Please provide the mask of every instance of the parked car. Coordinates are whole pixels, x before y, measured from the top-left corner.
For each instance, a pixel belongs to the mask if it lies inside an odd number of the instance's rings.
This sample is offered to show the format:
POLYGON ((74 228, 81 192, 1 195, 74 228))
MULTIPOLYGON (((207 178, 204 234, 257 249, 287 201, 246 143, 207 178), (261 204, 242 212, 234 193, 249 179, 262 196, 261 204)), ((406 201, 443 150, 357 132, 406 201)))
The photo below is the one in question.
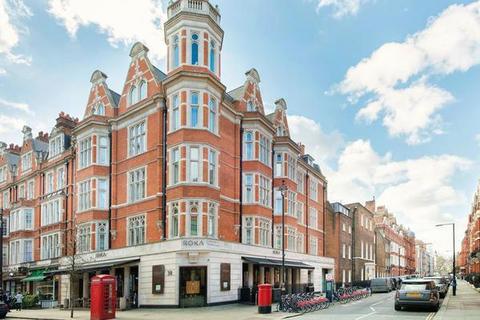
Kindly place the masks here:
POLYGON ((392 283, 390 279, 391 278, 376 278, 371 280, 371 291, 372 293, 383 292, 390 292, 393 290, 392 283))
POLYGON ((410 280, 404 280, 399 290, 397 290, 395 298, 394 307, 395 311, 400 311, 404 307, 410 307, 414 306, 423 307, 427 307, 437 311, 439 308, 440 299, 438 290, 436 285, 433 280, 421 279, 414 279, 410 280))
POLYGON ((439 292, 440 298, 442 298, 443 299, 446 295, 448 291, 448 286, 447 282, 445 278, 440 276, 435 276, 437 277, 426 277, 423 279, 431 280, 435 281, 436 286, 439 292))
POLYGON ((5 319, 8 312, 9 312, 9 308, 7 304, 2 301, 0 301, 0 319, 5 319))

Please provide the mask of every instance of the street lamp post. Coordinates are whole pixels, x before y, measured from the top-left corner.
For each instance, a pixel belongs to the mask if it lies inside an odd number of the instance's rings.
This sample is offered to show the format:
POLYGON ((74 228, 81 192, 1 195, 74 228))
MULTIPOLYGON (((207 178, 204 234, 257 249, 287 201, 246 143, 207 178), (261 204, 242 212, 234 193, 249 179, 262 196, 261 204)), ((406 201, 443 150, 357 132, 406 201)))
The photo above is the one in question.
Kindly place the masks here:
MULTIPOLYGON (((436 227, 451 225, 452 225, 453 235, 453 273, 453 281, 457 282, 456 281, 456 274, 455 253, 455 223, 444 223, 442 224, 437 224, 436 227)), ((456 289, 457 288, 453 287, 453 296, 456 296, 456 289)))
POLYGON ((282 184, 279 188, 280 193, 281 191, 282 201, 282 257, 281 278, 281 287, 282 295, 285 294, 285 231, 284 233, 285 225, 285 210, 284 206, 285 196, 287 192, 288 188, 285 184, 285 180, 282 180, 282 184))

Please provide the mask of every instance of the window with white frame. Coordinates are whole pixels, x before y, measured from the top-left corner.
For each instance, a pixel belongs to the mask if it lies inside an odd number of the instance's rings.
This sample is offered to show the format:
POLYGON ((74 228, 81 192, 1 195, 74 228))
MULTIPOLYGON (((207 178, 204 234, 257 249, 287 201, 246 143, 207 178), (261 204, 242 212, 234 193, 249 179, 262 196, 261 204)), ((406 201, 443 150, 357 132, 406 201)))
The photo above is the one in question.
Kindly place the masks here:
POLYGON ((296 249, 296 230, 292 228, 288 227, 287 228, 287 249, 290 251, 295 251, 296 249))
POLYGON ((128 245, 131 246, 140 245, 145 243, 145 215, 141 215, 137 216, 128 218, 128 245))
POLYGON ((304 190, 305 188, 304 183, 305 175, 302 171, 298 171, 297 174, 296 178, 297 188, 297 192, 302 193, 302 194, 306 191, 304 190))
POLYGON ((189 152, 189 166, 188 164, 189 172, 189 181, 192 182, 199 182, 200 180, 200 154, 199 147, 194 147, 192 146, 188 148, 189 152))
POLYGON ((3 255, 2 260, 4 265, 8 265, 10 264, 9 259, 9 249, 8 251, 9 247, 8 244, 4 244, 3 247, 3 252, 2 250, 3 255))
POLYGON ((174 238, 179 236, 179 222, 180 218, 179 213, 179 204, 176 202, 171 204, 170 215, 171 219, 170 228, 170 235, 173 239, 174 238))
POLYGON ((351 259, 352 258, 351 254, 352 256, 352 249, 350 245, 348 247, 348 258, 351 259))
POLYGON ((103 251, 108 249, 108 225, 106 221, 96 222, 96 250, 99 251, 103 251))
POLYGON ((10 213, 10 232, 12 232, 24 230, 33 230, 34 221, 33 210, 32 208, 21 208, 15 210, 10 213))
POLYGON ((217 102, 215 98, 211 97, 209 103, 209 124, 208 126, 210 131, 214 133, 216 132, 217 114, 217 102))
POLYGON ((294 192, 288 191, 287 194, 287 214, 293 216, 297 215, 296 214, 295 207, 296 199, 296 195, 294 192))
POLYGON ((277 153, 276 151, 275 156, 275 176, 280 177, 284 175, 283 172, 283 158, 282 153, 277 153))
POLYGON ((197 92, 191 92, 190 103, 189 114, 190 122, 189 124, 191 128, 196 128, 200 125, 199 98, 199 93, 197 92))
POLYGON ((58 233, 52 233, 54 234, 49 234, 41 237, 41 259, 51 259, 55 258, 60 257, 60 234, 58 233))
POLYGON ((282 214, 283 206, 282 207, 283 201, 283 200, 281 192, 277 189, 275 189, 274 194, 274 213, 278 215, 278 214, 282 214))
POLYGON ((252 217, 244 217, 244 233, 243 242, 246 244, 253 244, 255 239, 254 232, 254 218, 252 217))
POLYGON ((299 200, 296 204, 297 218, 298 223, 303 225, 304 223, 305 225, 304 210, 304 204, 300 201, 299 200))
POLYGON ((293 155, 288 154, 287 157, 288 178, 289 178, 294 181, 295 181, 296 173, 296 162, 295 157, 291 156, 293 155))
POLYGON ((7 236, 9 233, 9 220, 8 216, 3 216, 3 220, 2 233, 3 236, 7 236))
POLYGON ((362 239, 361 243, 361 247, 360 245, 361 250, 361 254, 360 257, 363 258, 364 258, 364 243, 362 239))
POLYGON ((106 116, 105 115, 105 106, 101 103, 96 104, 98 105, 93 106, 92 111, 92 115, 106 116))
POLYGON ((98 153, 98 163, 101 165, 108 165, 109 163, 109 140, 108 136, 99 136, 98 153))
POLYGON ((2 197, 2 205, 3 209, 8 209, 10 207, 9 200, 9 191, 4 191, 2 197))
POLYGON ((270 220, 264 218, 260 218, 258 219, 259 229, 259 242, 258 244, 262 246, 270 246, 271 236, 271 225, 270 220))
POLYGON ((342 245, 342 258, 346 258, 346 245, 344 242, 342 245))
POLYGON ((9 260, 11 265, 17 264, 23 262, 21 259, 22 255, 20 253, 21 244, 21 240, 17 240, 15 241, 10 241, 10 251, 9 249, 10 254, 10 258, 9 260))
POLYGON ((296 251, 300 253, 303 253, 304 251, 304 235, 301 233, 297 233, 297 247, 296 251))
POLYGON ((145 168, 140 168, 135 170, 128 173, 128 190, 129 196, 128 198, 130 203, 136 202, 145 198, 145 168))
POLYGON ((198 65, 199 63, 199 37, 198 33, 192 33, 191 38, 191 64, 194 65, 198 65))
POLYGON ((259 203, 267 207, 271 207, 271 180, 262 175, 260 175, 259 178, 259 203))
POLYGON ((346 232, 346 227, 345 223, 342 223, 342 231, 345 232, 346 232))
POLYGON ((48 172, 46 175, 46 194, 52 193, 54 190, 54 176, 53 172, 48 172))
POLYGON ((274 248, 277 249, 281 249, 282 245, 282 228, 280 225, 276 225, 274 231, 274 248))
POLYGON ((216 237, 217 235, 217 205, 214 203, 210 203, 208 204, 207 223, 207 235, 210 237, 216 237))
POLYGON ((172 58, 173 63, 173 67, 175 68, 179 66, 180 58, 179 40, 179 36, 178 35, 174 35, 172 43, 173 42, 172 50, 173 60, 172 58))
POLYGON ((310 207, 309 210, 309 219, 308 224, 310 228, 318 229, 318 213, 316 208, 312 207, 310 207))
POLYGON ((318 182, 313 179, 312 178, 309 182, 309 186, 310 190, 309 195, 311 200, 318 201, 318 182))
POLYGON ((55 199, 42 204, 41 209, 41 226, 44 226, 56 223, 59 223, 61 220, 61 216, 62 204, 61 199, 55 199))
POLYGON ((253 160, 253 155, 254 151, 253 144, 253 138, 254 136, 252 132, 248 131, 244 133, 244 156, 243 154, 244 160, 253 160))
POLYGON ((348 227, 348 233, 351 234, 352 230, 352 228, 350 224, 348 227))
POLYGON ((208 154, 209 160, 208 179, 209 184, 212 185, 216 185, 217 183, 217 155, 216 151, 210 149, 208 154))
POLYGON ((210 70, 211 72, 215 72, 216 67, 215 66, 215 59, 216 45, 214 40, 211 40, 210 43, 210 70))
POLYGON ((180 150, 178 147, 171 150, 171 161, 172 171, 171 178, 172 184, 176 184, 179 183, 180 179, 180 150))
POLYGON ((63 189, 65 186, 65 168, 63 167, 61 167, 57 169, 57 190, 63 189))
POLYGON ((8 171, 7 166, 2 166, 4 167, 0 167, 0 183, 2 183, 6 181, 7 179, 7 175, 8 171))
POLYGON ((318 241, 316 237, 311 236, 309 240, 309 253, 313 255, 318 255, 318 241))
POLYGON ((137 85, 132 85, 129 92, 129 105, 131 105, 135 104, 138 100, 138 90, 136 86, 137 85))
POLYGON ((22 171, 24 172, 30 170, 32 167, 32 152, 29 152, 21 156, 22 171))
POLYGON ((147 94, 148 86, 147 82, 144 80, 142 80, 139 85, 139 101, 143 100, 143 99, 147 98, 147 94))
POLYGON ((82 253, 91 251, 91 225, 90 223, 88 224, 80 225, 77 230, 77 243, 76 247, 77 249, 77 253, 82 253))
POLYGON ((264 163, 265 165, 270 166, 270 158, 271 160, 270 151, 270 140, 266 137, 262 135, 260 135, 260 141, 259 156, 260 162, 264 163))
POLYGON ((25 184, 23 183, 18 186, 18 198, 21 199, 25 198, 25 184))
POLYGON ((109 207, 108 194, 109 189, 108 187, 108 183, 107 179, 102 178, 97 180, 97 189, 98 197, 97 195, 98 202, 97 207, 101 209, 106 209, 109 207))
POLYGON ((145 131, 146 124, 145 120, 129 127, 129 155, 134 156, 142 153, 146 151, 146 129, 145 131))
POLYGON ((33 240, 31 239, 27 240, 23 240, 23 262, 28 262, 33 261, 33 240))
POLYGON ((92 160, 92 154, 91 147, 92 149, 91 137, 89 137, 84 139, 80 140, 79 145, 79 169, 84 168, 90 165, 92 160))
POLYGON ((171 123, 171 131, 174 131, 180 128, 180 111, 179 96, 178 94, 174 94, 172 98, 172 104, 171 123))
POLYGON ((49 158, 53 158, 63 152, 64 145, 63 140, 64 142, 64 136, 65 135, 61 134, 54 137, 55 138, 50 138, 49 143, 49 158))
POLYGON ((254 187, 253 189, 254 184, 253 183, 254 179, 254 175, 250 173, 244 175, 245 179, 244 186, 245 194, 245 198, 244 202, 247 203, 253 203, 254 201, 254 187))
POLYGON ((250 100, 250 101, 247 102, 247 112, 255 112, 257 110, 256 106, 254 102, 250 100))
POLYGON ((200 207, 198 201, 191 201, 189 204, 189 214, 188 225, 189 223, 188 229, 189 233, 188 235, 193 237, 200 236, 201 234, 201 216, 200 207))
POLYGON ((91 189, 90 180, 88 180, 79 183, 78 201, 78 205, 79 211, 82 211, 90 209, 91 205, 91 189))

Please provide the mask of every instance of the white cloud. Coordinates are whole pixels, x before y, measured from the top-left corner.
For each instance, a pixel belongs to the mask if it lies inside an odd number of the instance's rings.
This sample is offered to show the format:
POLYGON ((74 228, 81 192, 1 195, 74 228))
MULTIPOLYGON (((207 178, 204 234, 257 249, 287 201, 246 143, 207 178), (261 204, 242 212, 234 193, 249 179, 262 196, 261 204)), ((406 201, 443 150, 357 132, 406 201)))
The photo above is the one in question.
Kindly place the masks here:
MULTIPOLYGON (((0 114, 0 134, 7 134, 13 131, 17 133, 17 135, 26 123, 27 122, 23 119, 16 117, 12 117, 0 114)), ((2 139, 4 138, 3 136, 2 139)))
POLYGON ((371 0, 317 0, 318 2, 317 7, 317 11, 325 7, 331 7, 333 10, 333 16, 336 18, 340 18, 349 15, 356 15, 359 10, 361 5, 371 0))
POLYGON ((6 75, 7 73, 7 71, 3 68, 0 67, 0 76, 6 75))
POLYGON ((20 111, 21 111, 27 114, 32 115, 34 114, 29 105, 25 103, 21 103, 9 101, 4 99, 0 98, 0 107, 2 106, 20 111))
POLYGON ((92 26, 96 26, 100 32, 106 34, 109 42, 113 47, 119 44, 130 45, 137 41, 141 41, 149 48, 153 58, 156 60, 163 59, 166 53, 166 48, 164 44, 163 24, 166 19, 166 15, 163 11, 162 1, 158 0, 105 0, 101 1, 93 0, 84 0, 80 1, 72 0, 49 0, 49 12, 54 16, 63 24, 70 36, 74 37, 80 27, 92 26))
POLYGON ((288 122, 290 133, 293 139, 308 146, 306 152, 316 159, 323 167, 326 166, 327 161, 336 157, 338 151, 344 144, 342 135, 337 131, 330 133, 325 133, 321 126, 313 120, 303 116, 293 115, 288 116, 288 122))
POLYGON ((15 63, 28 65, 32 62, 30 57, 26 57, 20 54, 16 54, 13 50, 19 45, 20 39, 20 35, 28 31, 22 22, 22 18, 33 16, 31 10, 20 0, 0 0, 0 55, 4 55, 8 61, 15 63))
POLYGON ((372 122, 383 116, 383 125, 387 128, 390 135, 406 137, 407 144, 416 144, 430 140, 431 136, 443 132, 439 129, 440 117, 438 112, 454 99, 450 93, 429 83, 435 75, 447 75, 452 73, 465 71, 480 63, 480 0, 468 5, 451 5, 438 16, 431 19, 426 28, 408 37, 401 43, 394 42, 383 45, 366 58, 348 70, 343 81, 336 87, 337 91, 347 95, 351 103, 358 104, 360 98, 368 98, 366 106, 362 107, 356 117, 372 122))

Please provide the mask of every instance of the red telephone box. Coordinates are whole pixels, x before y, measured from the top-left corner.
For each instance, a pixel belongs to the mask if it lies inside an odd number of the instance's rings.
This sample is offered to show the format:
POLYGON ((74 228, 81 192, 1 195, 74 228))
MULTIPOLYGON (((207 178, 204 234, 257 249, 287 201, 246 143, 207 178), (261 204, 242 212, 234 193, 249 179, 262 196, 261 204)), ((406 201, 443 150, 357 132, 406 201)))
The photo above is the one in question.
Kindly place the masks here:
POLYGON ((97 320, 114 319, 116 310, 116 277, 109 275, 97 275, 91 278, 91 308, 91 320, 97 320))

